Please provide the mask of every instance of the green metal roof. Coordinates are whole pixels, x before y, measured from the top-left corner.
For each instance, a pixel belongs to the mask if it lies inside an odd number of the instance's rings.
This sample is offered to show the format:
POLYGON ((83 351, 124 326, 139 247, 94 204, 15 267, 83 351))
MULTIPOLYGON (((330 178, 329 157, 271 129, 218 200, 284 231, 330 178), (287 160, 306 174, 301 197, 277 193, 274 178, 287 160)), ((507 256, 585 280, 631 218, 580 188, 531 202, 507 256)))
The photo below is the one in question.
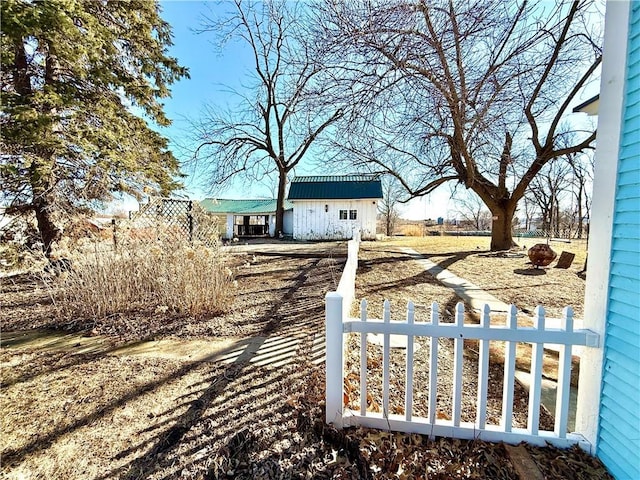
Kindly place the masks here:
POLYGON ((382 198, 382 189, 381 182, 378 176, 370 175, 346 175, 342 176, 310 176, 296 177, 292 180, 287 200, 328 199, 359 199, 382 198))
MULTIPOLYGON (((270 214, 276 211, 276 199, 253 199, 255 200, 245 199, 238 200, 232 199, 224 199, 206 198, 199 203, 207 212, 223 214, 221 213, 245 214, 249 215, 256 214, 270 214)), ((294 208, 291 203, 285 200, 284 209, 287 210, 294 208)))

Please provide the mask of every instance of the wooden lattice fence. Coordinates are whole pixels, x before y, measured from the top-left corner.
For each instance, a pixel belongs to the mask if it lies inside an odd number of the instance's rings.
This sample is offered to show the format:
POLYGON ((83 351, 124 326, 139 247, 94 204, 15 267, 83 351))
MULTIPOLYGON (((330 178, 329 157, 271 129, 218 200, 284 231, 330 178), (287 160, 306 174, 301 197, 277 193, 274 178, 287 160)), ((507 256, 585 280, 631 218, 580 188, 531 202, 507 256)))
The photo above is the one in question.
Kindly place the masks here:
POLYGON ((190 200, 154 197, 148 203, 142 206, 139 211, 132 214, 129 219, 120 221, 114 228, 114 244, 125 238, 140 240, 155 241, 160 238, 169 240, 193 242, 213 247, 218 242, 220 237, 219 222, 217 217, 204 210, 197 201, 190 200))

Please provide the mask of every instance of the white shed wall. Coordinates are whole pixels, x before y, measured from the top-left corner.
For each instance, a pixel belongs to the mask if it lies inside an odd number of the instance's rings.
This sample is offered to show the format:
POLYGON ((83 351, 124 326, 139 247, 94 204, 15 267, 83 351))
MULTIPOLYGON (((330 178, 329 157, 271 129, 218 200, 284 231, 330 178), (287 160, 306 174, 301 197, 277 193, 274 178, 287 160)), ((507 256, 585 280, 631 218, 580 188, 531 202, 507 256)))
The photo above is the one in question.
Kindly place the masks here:
POLYGON ((347 199, 343 200, 294 200, 293 217, 293 237, 298 240, 328 240, 351 239, 354 228, 361 231, 363 240, 370 240, 375 239, 376 229, 377 199, 347 199), (340 219, 339 214, 340 210, 357 210, 357 220, 340 219))
POLYGON ((284 234, 287 235, 292 235, 293 231, 293 211, 292 209, 290 210, 285 210, 284 214, 283 223, 284 234))
POLYGON ((226 232, 226 238, 230 240, 234 238, 234 214, 230 213, 228 215, 227 213, 226 232))

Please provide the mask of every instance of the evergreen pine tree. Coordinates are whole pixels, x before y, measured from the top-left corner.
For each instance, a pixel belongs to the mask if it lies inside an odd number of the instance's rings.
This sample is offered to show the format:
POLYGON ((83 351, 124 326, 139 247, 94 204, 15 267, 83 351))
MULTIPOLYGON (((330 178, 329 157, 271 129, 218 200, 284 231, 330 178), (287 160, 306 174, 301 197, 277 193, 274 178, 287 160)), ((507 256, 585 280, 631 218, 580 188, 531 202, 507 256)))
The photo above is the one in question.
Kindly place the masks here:
POLYGON ((53 1, 4 0, 0 3, 1 27, 1 61, 0 126, 2 133, 0 148, 0 178, 2 182, 0 201, 10 213, 34 212, 47 256, 62 233, 59 222, 62 213, 72 213, 97 201, 108 200, 114 191, 139 195, 146 187, 165 194, 177 187, 180 175, 178 161, 168 149, 168 141, 149 126, 147 122, 162 126, 170 125, 160 100, 170 95, 168 86, 189 73, 166 53, 171 43, 170 25, 161 19, 158 1, 122 1, 67 0, 53 1))

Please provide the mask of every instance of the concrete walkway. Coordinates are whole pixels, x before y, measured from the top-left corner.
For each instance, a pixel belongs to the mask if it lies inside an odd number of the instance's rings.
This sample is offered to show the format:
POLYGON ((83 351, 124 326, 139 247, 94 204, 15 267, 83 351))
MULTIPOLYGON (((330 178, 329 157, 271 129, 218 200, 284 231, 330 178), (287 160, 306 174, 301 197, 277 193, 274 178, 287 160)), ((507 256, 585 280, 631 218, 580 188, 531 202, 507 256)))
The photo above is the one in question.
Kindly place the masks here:
POLYGON ((402 247, 401 250, 411 257, 429 273, 447 287, 451 288, 461 299, 475 310, 481 311, 485 304, 489 304, 491 312, 500 312, 505 313, 509 310, 509 305, 483 290, 478 286, 464 279, 457 276, 429 260, 413 249, 406 247, 402 247))

